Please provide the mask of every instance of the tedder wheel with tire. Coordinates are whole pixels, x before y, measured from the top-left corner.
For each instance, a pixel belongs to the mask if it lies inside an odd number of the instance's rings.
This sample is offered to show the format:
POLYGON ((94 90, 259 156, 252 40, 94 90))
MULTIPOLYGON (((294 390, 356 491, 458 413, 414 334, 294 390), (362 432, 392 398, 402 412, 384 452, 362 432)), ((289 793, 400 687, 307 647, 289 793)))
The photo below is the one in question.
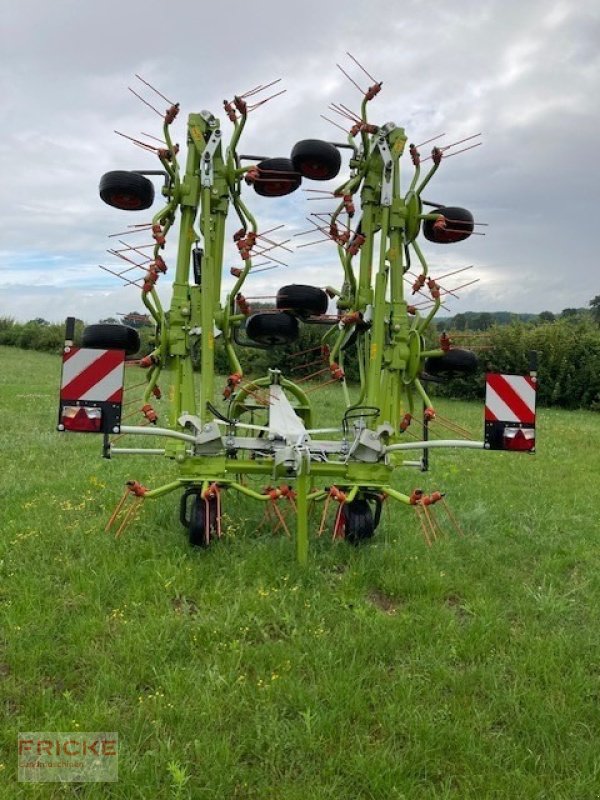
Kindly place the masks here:
MULTIPOLYGON (((446 296, 463 287, 439 284, 470 266, 434 278, 420 239, 439 244, 455 243, 475 234, 480 224, 467 209, 425 199, 423 193, 455 144, 471 142, 457 153, 480 145, 478 133, 422 155, 403 126, 370 109, 383 86, 351 55, 361 83, 371 81, 356 112, 333 102, 330 108, 344 118, 345 139, 336 134, 336 143, 306 137, 274 151, 268 149, 283 117, 257 131, 252 149, 239 149, 250 112, 283 93, 273 80, 223 101, 224 116, 205 110, 188 113, 181 156, 171 128, 181 109, 140 76, 143 94, 154 93, 168 103, 158 135, 145 134, 155 145, 124 135, 159 159, 154 169, 106 172, 99 183, 100 196, 109 206, 130 211, 148 209, 156 196, 157 208, 139 215, 125 233, 142 236, 108 252, 129 266, 106 270, 127 285, 139 287, 144 321, 154 321, 150 352, 140 354, 140 337, 134 328, 99 323, 85 328, 82 345, 93 349, 74 359, 75 317, 66 326, 57 430, 103 434, 103 457, 160 456, 163 466, 152 471, 159 484, 151 487, 129 479, 106 528, 119 537, 141 504, 175 493, 183 494, 180 515, 191 544, 204 548, 221 535, 221 499, 239 495, 255 501, 266 524, 293 537, 299 564, 308 564, 312 507, 323 504, 318 536, 333 521, 332 539, 344 538, 352 545, 370 541, 378 527, 384 502, 398 503, 415 513, 428 545, 437 535, 431 506, 439 501, 449 524, 458 531, 442 490, 400 489, 398 478, 414 468, 426 472, 433 448, 535 451, 536 366, 526 375, 488 374, 484 436, 472 438, 459 425, 437 418, 449 434, 428 427, 437 414, 423 383, 473 373, 478 358, 431 328, 446 296), (311 280, 300 256, 293 265, 284 254, 322 241, 339 260, 337 274, 312 270, 317 285, 287 284, 257 274, 289 266, 288 280, 311 280), (315 181, 306 200, 330 203, 313 212, 312 207, 286 198, 306 181, 315 181), (145 370, 145 381, 124 381, 123 350, 132 357, 127 364, 145 370), (252 195, 260 213, 265 203, 253 193, 280 203, 262 222, 252 209, 252 195), (290 236, 280 233, 286 214, 297 214, 310 220, 308 231, 297 215, 290 236), (414 305, 404 284, 408 269, 416 269, 411 289, 426 299, 414 305), (306 234, 315 238, 293 247, 285 245, 306 234), (164 288, 167 263, 172 284, 164 288)), ((147 108, 153 104, 134 92, 147 108)))
POLYGON ((323 181, 331 179, 338 175, 341 164, 341 157, 338 149, 333 145, 324 141, 313 139, 307 139, 297 143, 292 150, 291 159, 293 166, 304 178, 323 181))
POLYGON ((423 224, 423 235, 431 242, 443 244, 459 242, 465 240, 474 232, 474 220, 471 212, 466 209, 458 207, 447 207, 443 207, 434 209, 427 213, 443 215, 436 220, 426 220, 423 224))
POLYGON ((128 171, 111 171, 102 176, 99 186, 99 193, 102 200, 107 204, 118 209, 135 211, 150 208, 154 201, 154 187, 151 181, 143 175, 128 171))
POLYGON ((450 375, 455 374, 470 374, 476 371, 478 367, 478 361, 477 357, 473 351, 460 348, 452 348, 440 356, 430 356, 425 360, 424 367, 425 371, 430 375, 434 376, 446 374, 450 375))
POLYGON ((365 498, 357 498, 343 505, 341 509, 341 514, 344 530, 345 540, 350 543, 356 545, 363 541, 372 537, 374 533, 376 526, 373 513, 368 502, 365 498))
POLYGON ((253 181, 253 188, 257 194, 267 197, 280 197, 291 193, 300 187, 302 180, 302 175, 293 168, 292 160, 285 158, 271 158, 259 162, 257 166, 257 176, 253 181))
POLYGON ((246 335, 251 339, 262 345, 273 346, 281 346, 295 341, 299 334, 299 325, 297 319, 289 313, 284 312, 274 313, 255 313, 246 320, 246 335))
POLYGON ((198 489, 190 488, 182 495, 180 509, 180 520, 183 526, 188 529, 189 544, 196 547, 208 547, 211 539, 218 534, 218 503, 215 497, 202 498, 198 489))
POLYGON ((141 345, 138 331, 128 326, 119 324, 98 323, 87 326, 84 329, 82 339, 82 346, 91 348, 124 350, 127 355, 132 355, 138 352, 141 345))
POLYGON ((276 300, 276 305, 278 309, 292 312, 301 317, 316 316, 320 316, 326 313, 328 306, 329 299, 325 291, 317 287, 306 285, 299 285, 294 284, 281 287, 277 293, 276 300))

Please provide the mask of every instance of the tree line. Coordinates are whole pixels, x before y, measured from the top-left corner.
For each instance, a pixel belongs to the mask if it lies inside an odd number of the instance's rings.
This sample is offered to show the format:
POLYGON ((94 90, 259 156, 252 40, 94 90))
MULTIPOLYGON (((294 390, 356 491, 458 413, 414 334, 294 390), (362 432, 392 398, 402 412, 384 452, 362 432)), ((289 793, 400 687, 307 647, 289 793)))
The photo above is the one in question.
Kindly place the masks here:
MULTIPOLYGON (((482 399, 485 391, 485 371, 525 374, 529 371, 529 351, 537 351, 539 363, 538 399, 541 405, 574 409, 581 408, 600 411, 600 295, 591 300, 589 309, 566 309, 557 315, 546 312, 523 319, 513 314, 503 325, 493 319, 488 326, 483 314, 469 313, 438 321, 438 330, 428 333, 427 345, 434 348, 441 332, 446 330, 455 346, 472 349, 478 354, 481 369, 473 376, 453 377, 445 382, 428 385, 429 394, 468 399, 482 399)), ((293 345, 265 350, 249 347, 237 348, 244 371, 251 376, 266 374, 268 367, 280 368, 288 374, 292 369, 292 378, 300 379, 326 366, 320 359, 319 346, 325 329, 319 325, 301 325, 300 338, 293 345)), ((60 354, 64 341, 64 325, 50 323, 40 318, 22 324, 4 316, 0 321, 0 344, 60 354)), ((346 350, 344 368, 349 381, 358 381, 358 367, 352 345, 346 350)), ((215 349, 216 370, 226 376, 229 369, 224 347, 217 337, 215 349)), ((141 324, 138 328, 142 343, 141 354, 152 350, 153 327, 141 324)), ((80 341, 85 322, 76 320, 76 342, 80 341)), ((325 380, 330 376, 323 373, 318 379, 325 380)))

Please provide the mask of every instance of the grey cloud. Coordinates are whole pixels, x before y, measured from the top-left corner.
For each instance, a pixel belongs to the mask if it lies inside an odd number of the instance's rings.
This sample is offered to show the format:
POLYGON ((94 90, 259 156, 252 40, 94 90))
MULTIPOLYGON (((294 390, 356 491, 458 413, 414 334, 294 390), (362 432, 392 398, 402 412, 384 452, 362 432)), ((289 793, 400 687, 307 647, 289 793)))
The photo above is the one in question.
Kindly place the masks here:
MULTIPOLYGON (((136 136, 143 130, 159 135, 160 120, 126 91, 137 71, 183 105, 176 138, 183 142, 185 113, 207 107, 219 114, 224 97, 281 76, 287 93, 251 116, 241 150, 284 156, 296 140, 309 136, 336 139, 344 135, 320 119, 333 99, 358 108, 360 97, 334 66, 342 62, 363 86, 369 81, 344 55, 351 50, 385 86, 369 112, 376 122, 396 120, 416 142, 445 131, 447 142, 482 130, 484 146, 444 162, 428 193, 433 200, 471 207, 479 221, 490 223, 485 235, 451 248, 426 247, 433 268, 478 264, 482 280, 452 304, 452 311, 508 309, 531 312, 585 304, 598 290, 594 257, 594 227, 586 223, 596 205, 595 155, 598 121, 600 12, 596 3, 485 1, 423 3, 376 0, 366 7, 329 4, 308 0, 297 7, 273 2, 203 4, 182 0, 167 6, 135 0, 83 3, 78 0, 30 0, 3 8, 1 94, 6 125, 0 148, 3 177, 0 194, 3 217, 0 263, 0 313, 25 318, 53 314, 57 319, 80 307, 91 319, 114 313, 121 304, 139 305, 135 289, 106 289, 106 277, 93 265, 106 262, 107 234, 139 219, 139 215, 123 215, 101 204, 97 195, 98 178, 107 169, 154 167, 153 159, 112 133, 114 128, 136 136), (52 257, 79 258, 84 281, 97 281, 84 297, 69 284, 73 272, 65 269, 62 287, 55 268, 36 273, 36 285, 15 281, 20 266, 41 250, 52 257)), ((253 292, 266 292, 289 279, 336 283, 340 273, 335 252, 326 244, 297 251, 288 270, 271 271, 252 278, 253 292)), ((264 229, 285 220, 291 232, 303 230, 305 216, 323 204, 307 203, 299 193, 281 204, 248 197, 264 229)), ((228 247, 228 266, 235 262, 235 251, 228 247)))

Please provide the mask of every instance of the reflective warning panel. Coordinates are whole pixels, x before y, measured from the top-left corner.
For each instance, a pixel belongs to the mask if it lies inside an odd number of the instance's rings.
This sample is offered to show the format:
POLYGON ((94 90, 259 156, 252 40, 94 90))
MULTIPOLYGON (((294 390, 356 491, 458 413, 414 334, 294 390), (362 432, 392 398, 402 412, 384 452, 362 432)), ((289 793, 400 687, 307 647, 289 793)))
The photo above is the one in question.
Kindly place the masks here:
POLYGON ((537 382, 534 377, 529 376, 488 373, 486 377, 485 420, 485 441, 487 449, 535 452, 536 394, 537 382))
POLYGON ((118 432, 120 424, 123 393, 125 352, 121 350, 106 350, 66 346, 63 353, 58 430, 63 431, 106 433, 118 432))

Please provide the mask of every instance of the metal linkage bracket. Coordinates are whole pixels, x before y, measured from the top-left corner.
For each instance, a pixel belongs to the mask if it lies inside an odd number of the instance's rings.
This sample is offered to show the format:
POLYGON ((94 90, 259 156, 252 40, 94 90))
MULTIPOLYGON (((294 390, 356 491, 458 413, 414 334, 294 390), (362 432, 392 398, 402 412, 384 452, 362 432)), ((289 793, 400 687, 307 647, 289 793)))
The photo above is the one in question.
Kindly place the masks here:
POLYGON ((381 195, 381 205, 388 207, 392 205, 393 189, 393 159, 386 139, 382 135, 377 142, 377 146, 381 154, 384 164, 383 169, 381 195))
POLYGON ((197 416, 188 414, 183 414, 178 421, 183 427, 193 431, 195 436, 194 451, 195 455, 213 455, 222 452, 224 448, 224 442, 217 424, 213 422, 203 425, 197 416))
POLYGON ((214 163, 213 165, 214 154, 221 140, 221 130, 215 130, 211 135, 202 154, 202 158, 200 170, 201 183, 202 187, 212 187, 214 180, 214 163))

